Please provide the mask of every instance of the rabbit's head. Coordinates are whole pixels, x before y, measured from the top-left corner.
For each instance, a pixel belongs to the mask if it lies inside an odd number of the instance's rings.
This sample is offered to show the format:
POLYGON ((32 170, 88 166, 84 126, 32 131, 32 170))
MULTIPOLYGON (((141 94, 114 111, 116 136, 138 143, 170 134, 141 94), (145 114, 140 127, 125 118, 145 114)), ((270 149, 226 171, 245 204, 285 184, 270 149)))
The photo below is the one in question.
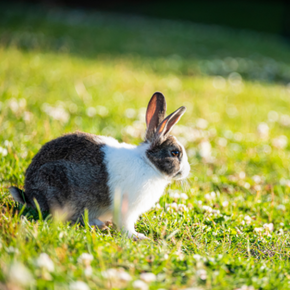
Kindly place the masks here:
POLYGON ((179 120, 186 110, 184 106, 181 107, 165 118, 166 108, 166 101, 164 96, 159 92, 155 92, 148 104, 146 115, 146 123, 147 127, 145 139, 145 143, 149 143, 149 147, 146 153, 147 157, 156 168, 170 179, 182 179, 188 176, 190 169, 186 152, 182 144, 180 144, 174 136, 170 135, 170 132, 173 127, 179 120))

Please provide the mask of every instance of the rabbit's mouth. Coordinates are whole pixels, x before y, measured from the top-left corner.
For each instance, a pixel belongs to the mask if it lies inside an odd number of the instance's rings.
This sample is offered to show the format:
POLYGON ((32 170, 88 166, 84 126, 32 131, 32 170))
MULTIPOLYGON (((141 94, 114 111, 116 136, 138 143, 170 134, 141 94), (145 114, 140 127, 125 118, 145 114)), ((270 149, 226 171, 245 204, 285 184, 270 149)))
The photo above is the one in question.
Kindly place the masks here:
POLYGON ((173 177, 173 179, 180 179, 180 178, 182 175, 182 171, 178 171, 173 177))

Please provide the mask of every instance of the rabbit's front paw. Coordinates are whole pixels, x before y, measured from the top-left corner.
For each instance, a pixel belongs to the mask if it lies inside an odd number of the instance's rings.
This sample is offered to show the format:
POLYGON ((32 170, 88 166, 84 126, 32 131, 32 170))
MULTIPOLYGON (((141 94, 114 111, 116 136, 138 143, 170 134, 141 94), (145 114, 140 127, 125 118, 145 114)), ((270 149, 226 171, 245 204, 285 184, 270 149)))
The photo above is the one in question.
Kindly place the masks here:
POLYGON ((132 239, 136 241, 138 240, 141 240, 148 239, 144 234, 135 232, 136 233, 133 233, 130 237, 134 238, 132 239))

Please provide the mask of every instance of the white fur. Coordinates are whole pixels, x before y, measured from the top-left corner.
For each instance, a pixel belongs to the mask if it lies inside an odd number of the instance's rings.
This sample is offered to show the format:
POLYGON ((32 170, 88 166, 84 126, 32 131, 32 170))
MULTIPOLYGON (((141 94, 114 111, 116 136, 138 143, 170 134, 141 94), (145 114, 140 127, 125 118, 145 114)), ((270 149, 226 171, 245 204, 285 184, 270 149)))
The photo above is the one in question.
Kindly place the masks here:
MULTIPOLYGON (((98 218, 103 221, 113 218, 114 207, 118 207, 120 212, 117 217, 114 215, 114 223, 120 228, 127 232, 129 237, 133 236, 143 238, 146 236, 135 232, 134 225, 140 215, 148 210, 159 200, 163 193, 166 186, 170 183, 171 179, 167 176, 159 171, 155 167, 149 160, 146 155, 146 151, 150 145, 145 143, 136 146, 124 143, 120 143, 116 140, 110 137, 103 137, 102 135, 101 139, 106 144, 103 148, 105 161, 109 176, 108 183, 113 204, 108 211, 98 218)), ((182 178, 186 177, 189 172, 189 167, 185 150, 183 160, 181 163, 184 168, 182 170, 182 178)))
POLYGON ((101 137, 104 141, 106 145, 103 150, 105 154, 105 161, 109 175, 109 179, 108 183, 113 201, 117 199, 115 195, 120 193, 121 197, 119 207, 123 206, 123 202, 127 202, 126 208, 122 210, 121 217, 117 218, 114 222, 131 236, 133 235, 138 236, 134 228, 134 225, 140 215, 150 209, 160 198, 163 193, 165 188, 169 182, 165 175, 159 172, 147 158, 145 153, 149 146, 148 144, 142 144, 139 146, 130 145, 125 143, 118 143, 118 141, 109 137, 101 137))

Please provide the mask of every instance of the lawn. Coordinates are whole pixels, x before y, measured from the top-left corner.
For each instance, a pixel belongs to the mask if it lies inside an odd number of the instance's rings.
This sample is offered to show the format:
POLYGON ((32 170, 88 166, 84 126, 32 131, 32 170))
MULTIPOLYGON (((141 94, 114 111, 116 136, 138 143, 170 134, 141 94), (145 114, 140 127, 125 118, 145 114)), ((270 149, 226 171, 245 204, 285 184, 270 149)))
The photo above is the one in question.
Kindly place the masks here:
POLYGON ((290 289, 289 235, 290 231, 289 201, 290 185, 290 46, 277 36, 210 26, 93 12, 22 6, 1 6, 0 11, 0 166, 0 289, 186 289, 290 289), (150 98, 155 91, 162 91, 167 100, 169 114, 183 104, 188 109, 173 132, 186 147, 192 172, 186 181, 169 185, 164 195, 152 210, 141 216, 136 226, 138 231, 147 235, 150 239, 136 242, 123 236, 112 226, 103 232, 89 226, 73 225, 52 219, 49 215, 24 208, 13 201, 8 189, 10 185, 23 186, 25 170, 33 157, 44 143, 65 133, 78 130, 112 136, 121 141, 137 144, 141 141, 145 130, 144 111, 150 98))

